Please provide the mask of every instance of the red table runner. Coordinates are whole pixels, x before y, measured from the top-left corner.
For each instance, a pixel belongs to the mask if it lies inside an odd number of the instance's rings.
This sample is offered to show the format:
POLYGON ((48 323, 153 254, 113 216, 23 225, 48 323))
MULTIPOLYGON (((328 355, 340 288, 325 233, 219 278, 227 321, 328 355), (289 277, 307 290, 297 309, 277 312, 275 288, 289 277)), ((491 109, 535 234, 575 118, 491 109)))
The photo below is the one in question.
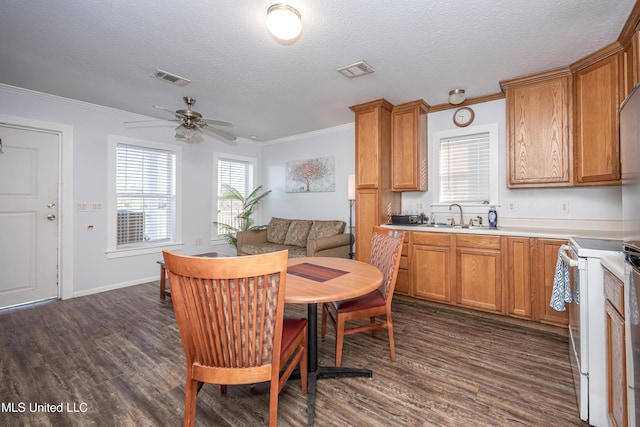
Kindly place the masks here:
POLYGON ((323 266, 307 263, 302 263, 287 268, 287 272, 294 275, 319 282, 327 281, 348 273, 349 272, 323 266))

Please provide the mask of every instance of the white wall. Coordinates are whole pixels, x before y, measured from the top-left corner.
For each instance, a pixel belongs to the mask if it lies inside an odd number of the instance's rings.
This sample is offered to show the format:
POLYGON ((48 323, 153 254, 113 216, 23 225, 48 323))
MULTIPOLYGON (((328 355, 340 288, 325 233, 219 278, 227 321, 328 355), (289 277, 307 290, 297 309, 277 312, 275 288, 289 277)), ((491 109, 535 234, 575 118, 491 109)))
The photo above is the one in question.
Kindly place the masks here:
POLYGON ((262 216, 265 223, 272 217, 312 219, 344 220, 348 225, 349 219, 349 204, 347 192, 348 180, 348 175, 354 174, 355 166, 355 133, 353 123, 348 125, 325 129, 320 131, 277 140, 270 141, 263 146, 262 157, 262 180, 266 189, 272 190, 272 194, 268 197, 263 207, 262 216), (301 160, 332 156, 335 160, 336 192, 285 193, 285 162, 295 160, 301 160))
MULTIPOLYGON (((182 145, 183 161, 182 176, 183 200, 182 221, 183 253, 188 254, 227 250, 226 244, 219 248, 211 243, 213 152, 217 151, 258 158, 258 165, 261 160, 261 146, 248 140, 241 140, 236 147, 210 137, 205 137, 202 143, 191 144, 175 141, 172 126, 125 126, 123 122, 129 120, 140 120, 146 117, 131 113, 21 89, 0 84, 0 114, 67 125, 72 127, 74 136, 73 157, 73 182, 63 182, 63 186, 73 186, 73 202, 100 202, 106 209, 107 195, 107 142, 109 134, 154 141, 182 145), (195 246, 195 239, 202 239, 203 245, 195 246)), ((105 252, 107 248, 107 211, 74 212, 73 237, 73 292, 76 296, 158 279, 159 271, 157 260, 161 259, 161 253, 112 259, 107 259, 105 252)))
MULTIPOLYGON (((505 99, 470 106, 475 110, 474 126, 495 123, 499 125, 499 204, 497 208, 499 218, 523 218, 577 220, 621 220, 621 186, 614 186, 524 189, 508 189, 506 183, 506 122, 505 99), (569 213, 563 213, 560 209, 561 202, 569 202, 569 213), (509 203, 513 203, 515 209, 510 213, 507 208, 509 203)), ((435 147, 437 142, 433 140, 433 133, 456 128, 452 121, 455 108, 428 114, 429 147, 435 147)), ((423 204, 425 213, 429 214, 432 201, 432 192, 403 192, 403 210, 412 205, 414 209, 419 203, 423 204)), ((429 161, 429 181, 433 183, 434 165, 429 161)))

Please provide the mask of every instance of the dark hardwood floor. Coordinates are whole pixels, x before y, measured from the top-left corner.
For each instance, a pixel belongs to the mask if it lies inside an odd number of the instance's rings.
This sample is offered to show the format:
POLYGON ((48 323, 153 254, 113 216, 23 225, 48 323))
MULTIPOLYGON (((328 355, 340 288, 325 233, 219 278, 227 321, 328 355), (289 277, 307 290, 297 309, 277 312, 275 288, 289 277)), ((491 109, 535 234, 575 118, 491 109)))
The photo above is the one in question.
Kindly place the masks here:
MULTIPOLYGON (((487 315, 477 315, 405 297, 395 297, 394 310, 397 362, 390 362, 386 331, 380 331, 377 339, 363 333, 346 337, 343 366, 368 367, 374 371, 373 379, 325 379, 318 383, 315 426, 587 426, 579 419, 569 363, 566 334, 554 328, 526 327, 524 322, 506 321, 487 315)), ((141 285, 79 298, 0 312, 0 426, 178 426, 182 424, 184 389, 184 356, 169 297, 164 303, 158 297, 158 281, 141 285)), ((197 426, 259 426, 268 423, 268 384, 257 384, 253 390, 248 386, 230 386, 227 395, 221 395, 217 386, 205 385, 198 397, 197 426)), ((280 395, 279 426, 302 426, 306 424, 306 398, 301 395, 299 380, 289 382, 280 395)), ((330 366, 334 356, 334 334, 330 327, 327 340, 319 343, 319 363, 330 366)), ((291 305, 286 308, 290 315, 305 315, 304 307, 291 305)))

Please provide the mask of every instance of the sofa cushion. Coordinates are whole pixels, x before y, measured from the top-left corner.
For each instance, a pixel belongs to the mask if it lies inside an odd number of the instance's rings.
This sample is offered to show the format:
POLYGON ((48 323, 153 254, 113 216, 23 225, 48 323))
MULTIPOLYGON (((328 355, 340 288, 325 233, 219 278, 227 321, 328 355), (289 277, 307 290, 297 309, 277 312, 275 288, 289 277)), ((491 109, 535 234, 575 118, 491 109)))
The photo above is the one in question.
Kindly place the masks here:
POLYGON ((316 239, 322 237, 327 237, 343 233, 346 225, 345 221, 333 220, 316 220, 311 227, 308 236, 309 239, 316 239))
POLYGON ((271 243, 280 244, 284 244, 288 229, 292 220, 273 217, 270 221, 267 228, 267 241, 271 243))
POLYGON ((306 248, 302 248, 297 246, 285 245, 274 244, 270 243, 258 243, 254 244, 247 244, 241 247, 242 254, 249 255, 254 255, 258 254, 274 252, 282 250, 289 250, 288 256, 289 258, 304 257, 307 255, 306 248))
POLYGON ((286 236, 284 243, 286 245, 292 245, 300 247, 306 247, 307 240, 313 221, 307 220, 292 220, 288 230, 286 236))

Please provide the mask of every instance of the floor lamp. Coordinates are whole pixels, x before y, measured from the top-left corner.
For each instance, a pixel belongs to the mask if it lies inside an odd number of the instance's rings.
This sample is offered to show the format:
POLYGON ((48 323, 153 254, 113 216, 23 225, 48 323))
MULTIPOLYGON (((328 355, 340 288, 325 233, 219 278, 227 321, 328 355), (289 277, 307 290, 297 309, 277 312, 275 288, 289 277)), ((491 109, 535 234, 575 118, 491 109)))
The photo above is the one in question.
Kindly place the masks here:
POLYGON ((352 259, 354 258, 353 243, 353 208, 355 200, 355 175, 348 175, 348 196, 350 209, 349 226, 350 239, 349 258, 352 259))

